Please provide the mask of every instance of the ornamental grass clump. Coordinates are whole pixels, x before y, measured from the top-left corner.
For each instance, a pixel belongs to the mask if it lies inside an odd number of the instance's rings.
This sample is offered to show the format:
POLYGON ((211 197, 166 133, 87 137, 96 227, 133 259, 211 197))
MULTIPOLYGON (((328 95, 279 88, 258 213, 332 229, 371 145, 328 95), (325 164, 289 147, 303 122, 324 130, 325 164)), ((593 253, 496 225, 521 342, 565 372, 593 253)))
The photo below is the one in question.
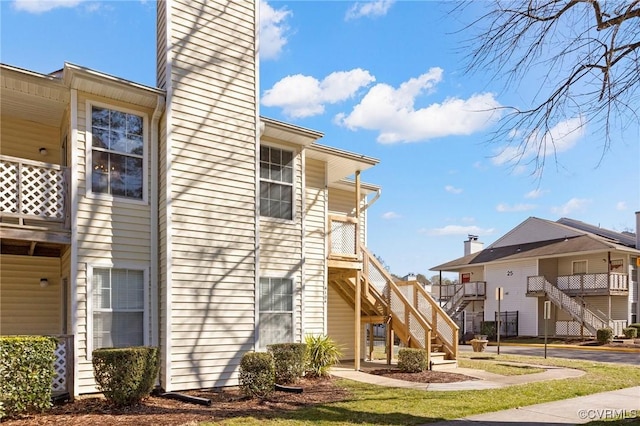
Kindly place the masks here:
POLYGON ((302 343, 281 343, 267 346, 268 352, 272 354, 274 360, 275 370, 275 379, 276 383, 285 385, 297 382, 304 374, 306 362, 306 344, 302 343))
POLYGON ((128 406, 138 403, 144 398, 149 396, 154 387, 159 370, 158 347, 150 347, 140 346, 138 347, 112 348, 95 349, 92 354, 92 359, 94 374, 98 388, 110 402, 117 406, 128 406))
POLYGON ((0 419, 10 417, 29 412, 40 412, 51 407, 51 400, 52 382, 55 374, 54 365, 56 358, 55 352, 57 344, 57 339, 51 337, 37 336, 12 336, 10 337, 0 337, 0 419))
POLYGON ((329 376, 330 368, 338 363, 342 354, 340 349, 336 343, 329 337, 324 335, 306 335, 305 340, 307 351, 307 358, 306 375, 310 377, 324 377, 329 376))
POLYGON ((267 352, 247 352, 242 358, 240 365, 240 390, 246 397, 265 399, 274 391, 275 385, 275 365, 273 355, 267 352))
POLYGON ((424 371, 428 369, 428 360, 427 351, 422 349, 410 348, 403 348, 398 351, 398 367, 402 372, 415 373, 424 371))

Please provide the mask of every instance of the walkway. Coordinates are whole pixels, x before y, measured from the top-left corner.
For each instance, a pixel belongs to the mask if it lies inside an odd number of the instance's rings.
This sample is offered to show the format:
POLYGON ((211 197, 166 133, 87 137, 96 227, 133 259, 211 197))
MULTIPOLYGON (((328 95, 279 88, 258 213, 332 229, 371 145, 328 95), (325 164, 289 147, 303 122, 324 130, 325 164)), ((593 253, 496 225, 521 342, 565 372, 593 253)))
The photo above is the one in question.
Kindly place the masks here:
MULTIPOLYGON (((332 375, 355 381, 389 387, 394 387, 433 391, 452 391, 489 389, 527 383, 558 379, 575 378, 584 375, 584 371, 557 367, 543 366, 546 370, 540 373, 518 375, 512 376, 504 376, 481 370, 457 367, 446 371, 464 375, 478 379, 449 383, 425 383, 409 382, 372 374, 365 371, 377 368, 386 368, 386 364, 375 362, 361 362, 361 371, 355 371, 352 365, 342 364, 332 369, 332 375)), ((542 368, 538 364, 534 367, 542 368)), ((513 364, 505 362, 503 364, 513 364)), ((525 365, 519 363, 516 365, 525 365)))

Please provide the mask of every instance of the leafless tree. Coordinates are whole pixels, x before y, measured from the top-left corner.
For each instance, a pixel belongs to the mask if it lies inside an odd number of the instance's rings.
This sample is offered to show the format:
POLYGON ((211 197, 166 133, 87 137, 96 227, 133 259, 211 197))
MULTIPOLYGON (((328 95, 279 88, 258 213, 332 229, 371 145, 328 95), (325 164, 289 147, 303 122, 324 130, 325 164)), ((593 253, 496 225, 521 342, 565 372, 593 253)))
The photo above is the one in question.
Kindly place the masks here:
MULTIPOLYGON (((492 140, 510 141, 512 160, 516 163, 525 162, 532 165, 537 173, 542 172, 547 156, 555 156, 559 140, 552 130, 559 123, 569 119, 578 120, 581 128, 589 123, 589 132, 602 131, 601 161, 611 146, 613 135, 639 123, 640 98, 638 90, 640 79, 640 0, 528 0, 496 0, 481 4, 486 8, 477 19, 464 27, 464 31, 472 34, 465 47, 469 53, 467 71, 471 73, 490 70, 495 80, 503 80, 506 90, 517 90, 525 85, 529 88, 535 88, 535 95, 522 106, 506 106, 502 109, 500 121, 492 140)), ((457 12, 462 8, 479 7, 477 2, 458 5, 457 12)))

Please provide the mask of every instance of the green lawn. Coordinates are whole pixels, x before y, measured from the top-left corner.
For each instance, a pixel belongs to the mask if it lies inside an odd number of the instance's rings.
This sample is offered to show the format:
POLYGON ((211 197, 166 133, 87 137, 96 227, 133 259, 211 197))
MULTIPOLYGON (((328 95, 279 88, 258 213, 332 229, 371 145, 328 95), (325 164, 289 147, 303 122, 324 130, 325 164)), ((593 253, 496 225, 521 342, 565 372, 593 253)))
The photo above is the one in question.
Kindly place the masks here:
POLYGON ((459 358, 458 363, 459 367, 484 370, 491 373, 507 376, 530 374, 544 372, 546 369, 523 365, 510 365, 494 360, 479 360, 471 358, 459 358))
POLYGON ((580 396, 605 391, 640 385, 640 368, 628 366, 554 358, 542 358, 511 355, 500 355, 483 362, 492 363, 503 361, 522 362, 532 364, 561 366, 584 370, 587 374, 579 378, 541 382, 504 388, 478 391, 459 391, 453 392, 419 391, 406 389, 386 388, 344 380, 338 382, 353 394, 349 400, 279 414, 268 418, 244 417, 226 420, 220 423, 204 423, 200 425, 260 425, 264 424, 283 425, 414 425, 443 420, 449 420, 475 414, 512 408, 580 396))

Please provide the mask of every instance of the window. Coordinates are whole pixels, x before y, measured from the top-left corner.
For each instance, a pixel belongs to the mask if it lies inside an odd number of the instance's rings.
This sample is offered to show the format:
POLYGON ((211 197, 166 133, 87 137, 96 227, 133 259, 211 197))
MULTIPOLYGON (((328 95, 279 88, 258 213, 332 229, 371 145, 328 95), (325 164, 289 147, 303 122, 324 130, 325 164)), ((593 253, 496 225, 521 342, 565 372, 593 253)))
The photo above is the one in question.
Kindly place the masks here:
POLYGON ((145 344, 144 323, 145 319, 144 270, 100 268, 92 268, 92 338, 93 348, 136 346, 145 344))
POLYGON ((572 274, 575 275, 582 274, 586 274, 587 272, 587 262, 588 261, 585 260, 581 261, 576 261, 572 262, 572 274))
POLYGON ((291 220, 293 217, 293 152, 265 146, 262 146, 260 150, 260 215, 263 216, 291 220))
POLYGON ((113 196, 143 200, 144 129, 144 121, 142 116, 91 105, 91 192, 109 194, 113 196))
POLYGON ((624 264, 623 259, 612 259, 610 262, 610 272, 622 272, 624 264))
POLYGON ((260 278, 259 301, 259 332, 260 346, 265 347, 270 344, 281 343, 288 343, 293 341, 293 280, 282 278, 260 278))

